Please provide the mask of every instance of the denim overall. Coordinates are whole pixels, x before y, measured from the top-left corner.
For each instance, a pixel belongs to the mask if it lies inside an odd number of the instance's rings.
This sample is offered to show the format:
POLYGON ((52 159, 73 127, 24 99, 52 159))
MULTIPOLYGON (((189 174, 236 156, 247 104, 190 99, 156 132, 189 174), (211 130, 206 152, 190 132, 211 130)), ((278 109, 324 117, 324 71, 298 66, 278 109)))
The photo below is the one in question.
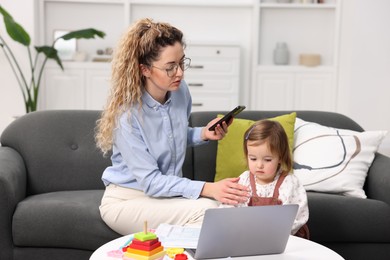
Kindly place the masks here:
MULTIPOLYGON (((272 197, 261 197, 257 195, 256 183, 253 174, 250 173, 250 183, 252 191, 252 196, 249 201, 248 206, 255 206, 276 205, 282 205, 282 201, 279 198, 279 189, 282 183, 287 175, 282 173, 278 179, 274 189, 274 192, 272 197)), ((305 224, 296 232, 295 236, 308 239, 310 238, 310 235, 309 230, 307 224, 305 224)))

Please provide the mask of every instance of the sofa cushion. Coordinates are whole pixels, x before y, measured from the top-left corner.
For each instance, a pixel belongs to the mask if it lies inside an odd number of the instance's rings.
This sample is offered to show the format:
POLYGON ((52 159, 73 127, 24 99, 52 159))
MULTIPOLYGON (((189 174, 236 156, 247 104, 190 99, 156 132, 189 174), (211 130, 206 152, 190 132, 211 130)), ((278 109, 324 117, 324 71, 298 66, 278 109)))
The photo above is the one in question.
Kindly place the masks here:
POLYGON ((386 203, 382 201, 370 199, 364 199, 333 194, 311 192, 307 192, 308 197, 309 215, 308 227, 316 227, 311 230, 311 240, 321 243, 323 242, 332 243, 343 242, 352 243, 363 243, 369 241, 372 243, 390 243, 390 225, 388 225, 390 217, 390 206, 386 203))
POLYGON ((29 113, 11 123, 1 135, 1 144, 14 148, 23 158, 26 166, 28 182, 27 193, 32 195, 41 193, 65 190, 80 190, 105 189, 101 179, 101 175, 105 168, 111 164, 110 157, 103 157, 102 153, 97 149, 94 137, 94 129, 96 125, 96 121, 100 115, 100 111, 72 110, 48 110, 29 113))
POLYGON ((85 190, 81 191, 67 191, 55 192, 31 196, 19 203, 13 216, 12 229, 15 246, 44 247, 70 248, 88 250, 94 250, 105 243, 120 236, 109 228, 102 220, 100 216, 99 209, 100 202, 103 195, 104 190, 85 190))
MULTIPOLYGON (((192 165, 193 171, 192 173, 193 179, 213 182, 215 177, 216 167, 216 160, 210 160, 210 158, 216 158, 217 148, 218 142, 208 142, 210 144, 193 147, 193 152, 191 157, 192 165)), ((298 117, 308 121, 314 121, 324 125, 333 126, 333 127, 351 129, 357 131, 363 131, 363 128, 350 118, 344 115, 332 112, 314 111, 296 111, 298 117)), ((204 126, 213 119, 217 117, 218 114, 224 114, 228 111, 201 111, 197 112, 192 112, 190 119, 190 126, 204 126)), ((247 110, 240 113, 240 118, 252 120, 257 120, 284 115, 295 111, 263 111, 247 110)))
POLYGON ((294 172, 301 181, 306 190, 333 193, 339 193, 344 195, 362 198, 367 198, 363 188, 368 170, 375 156, 375 154, 382 140, 386 136, 387 131, 370 131, 360 132, 343 129, 324 126, 314 122, 305 121, 297 117, 295 127, 294 164, 294 172))
MULTIPOLYGON (((229 132, 223 139, 218 141, 218 144, 216 160, 216 172, 214 181, 218 181, 225 178, 238 176, 247 169, 247 164, 243 149, 243 139, 245 131, 256 121, 247 119, 235 118, 229 128, 229 132)), ((288 137, 290 150, 291 152, 294 140, 294 129, 296 114, 295 112, 292 113, 270 118, 269 119, 277 121, 283 126, 288 137)))

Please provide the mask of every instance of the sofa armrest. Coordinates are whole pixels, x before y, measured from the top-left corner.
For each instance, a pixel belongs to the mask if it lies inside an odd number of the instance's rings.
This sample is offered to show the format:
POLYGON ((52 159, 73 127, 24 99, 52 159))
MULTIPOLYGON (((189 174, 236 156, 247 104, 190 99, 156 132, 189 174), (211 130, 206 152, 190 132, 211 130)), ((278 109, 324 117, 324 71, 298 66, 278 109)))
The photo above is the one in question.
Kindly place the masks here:
POLYGON ((13 259, 12 252, 13 248, 12 231, 12 217, 17 205, 26 195, 26 168, 23 160, 19 153, 13 149, 8 147, 0 147, 0 224, 0 259, 13 259))
POLYGON ((366 194, 369 199, 374 199, 383 201, 390 205, 390 158, 386 156, 379 153, 376 153, 374 160, 369 170, 365 184, 365 188, 366 194))

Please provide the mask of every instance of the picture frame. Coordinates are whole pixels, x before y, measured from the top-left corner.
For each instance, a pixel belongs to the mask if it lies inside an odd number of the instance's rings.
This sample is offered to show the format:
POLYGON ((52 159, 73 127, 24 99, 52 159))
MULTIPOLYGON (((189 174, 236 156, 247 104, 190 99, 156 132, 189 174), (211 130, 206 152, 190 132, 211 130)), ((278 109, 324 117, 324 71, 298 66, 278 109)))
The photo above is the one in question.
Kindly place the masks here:
MULTIPOLYGON (((76 39, 64 40, 65 39, 60 39, 54 44, 54 48, 56 49, 61 60, 72 60, 74 55, 77 50, 77 43, 76 39)), ((53 40, 54 40, 70 32, 69 30, 54 30, 53 35, 53 40)))

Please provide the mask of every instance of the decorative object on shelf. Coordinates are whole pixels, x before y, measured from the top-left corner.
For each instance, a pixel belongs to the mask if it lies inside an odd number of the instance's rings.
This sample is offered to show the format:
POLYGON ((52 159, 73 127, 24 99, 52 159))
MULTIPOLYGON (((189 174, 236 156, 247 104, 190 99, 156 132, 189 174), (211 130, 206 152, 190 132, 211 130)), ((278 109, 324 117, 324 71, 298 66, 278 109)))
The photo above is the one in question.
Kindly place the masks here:
POLYGON ((292 0, 277 0, 278 3, 291 3, 292 0))
POLYGON ((105 54, 108 55, 112 55, 113 53, 113 48, 109 47, 108 46, 105 50, 105 54))
POLYGON ((305 66, 311 67, 318 66, 321 64, 321 55, 319 54, 300 54, 299 57, 299 64, 305 66))
POLYGON ((92 58, 92 61, 95 62, 111 62, 112 58, 112 55, 107 55, 101 54, 103 55, 97 55, 92 58))
POLYGON ((301 0, 301 3, 307 4, 314 3, 313 0, 301 0))
POLYGON ((34 46, 36 53, 35 57, 33 57, 30 46, 31 42, 31 39, 29 35, 21 25, 14 21, 13 17, 0 5, 0 12, 2 15, 7 32, 11 39, 27 47, 28 55, 30 62, 30 79, 27 78, 27 73, 23 71, 18 61, 10 47, 0 34, 0 45, 9 63, 16 78, 22 93, 25 105, 26 113, 32 112, 37 110, 38 98, 39 90, 44 68, 48 59, 52 59, 55 60, 62 70, 64 69, 58 51, 55 47, 55 44, 61 39, 66 41, 74 39, 90 39, 96 36, 103 38, 105 33, 92 28, 79 30, 70 32, 55 39, 54 40, 51 46, 34 46), (41 53, 45 56, 42 62, 38 57, 41 53))
POLYGON ((73 56, 76 52, 77 48, 77 43, 75 38, 73 39, 65 40, 61 38, 63 36, 69 33, 71 31, 67 30, 55 30, 54 33, 53 41, 55 41, 54 47, 57 51, 58 56, 63 60, 72 60, 73 56), (58 39, 57 41, 55 40, 58 39))
POLYGON ((72 59, 73 61, 82 62, 86 61, 88 57, 88 56, 87 52, 83 51, 77 51, 73 54, 72 59))
POLYGON ((273 55, 274 64, 279 65, 285 65, 289 64, 289 51, 286 43, 284 42, 278 42, 274 50, 273 55))
POLYGON ((92 59, 93 62, 111 62, 112 58, 113 50, 111 47, 108 47, 103 50, 104 49, 98 49, 96 52, 97 56, 96 54, 92 59))

